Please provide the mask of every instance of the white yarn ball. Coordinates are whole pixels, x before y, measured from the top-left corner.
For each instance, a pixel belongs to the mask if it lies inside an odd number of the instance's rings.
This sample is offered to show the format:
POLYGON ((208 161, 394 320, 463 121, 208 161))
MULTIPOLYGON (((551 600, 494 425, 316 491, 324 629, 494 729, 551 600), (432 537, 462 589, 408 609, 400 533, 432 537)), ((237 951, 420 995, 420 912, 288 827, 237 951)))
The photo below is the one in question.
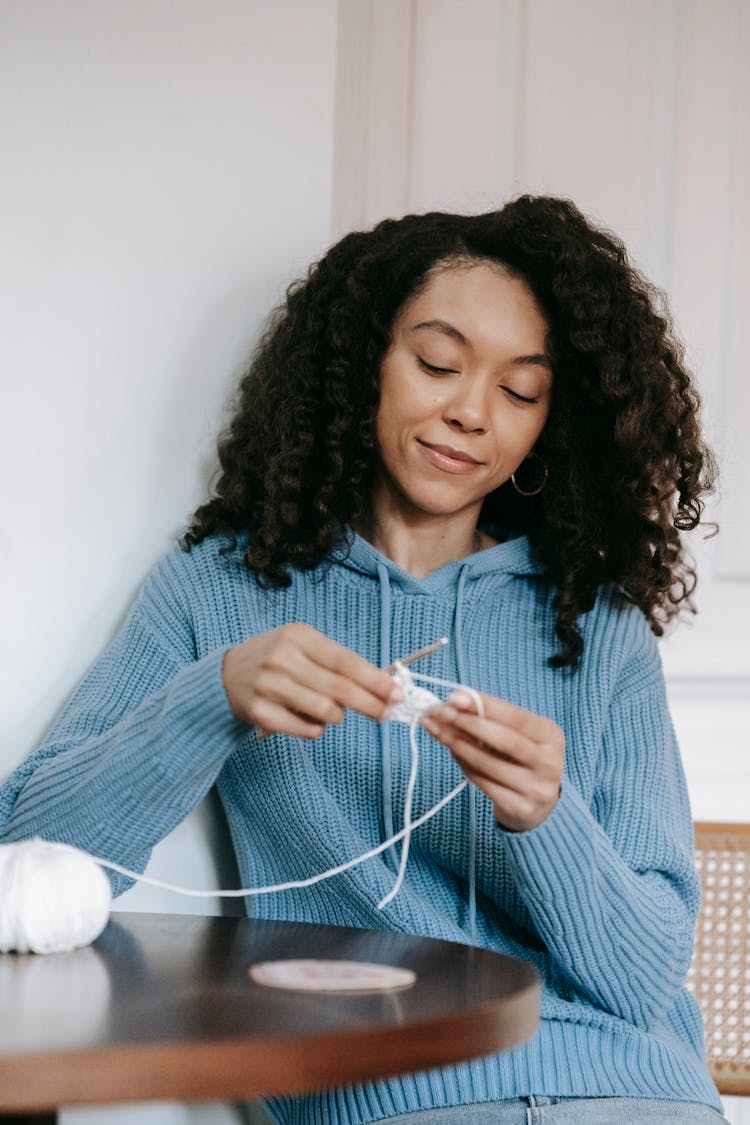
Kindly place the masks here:
POLYGON ((76 848, 35 838, 24 842, 0 845, 0 952, 37 953, 64 952, 90 943, 101 933, 108 921, 112 895, 109 880, 94 860, 76 848))

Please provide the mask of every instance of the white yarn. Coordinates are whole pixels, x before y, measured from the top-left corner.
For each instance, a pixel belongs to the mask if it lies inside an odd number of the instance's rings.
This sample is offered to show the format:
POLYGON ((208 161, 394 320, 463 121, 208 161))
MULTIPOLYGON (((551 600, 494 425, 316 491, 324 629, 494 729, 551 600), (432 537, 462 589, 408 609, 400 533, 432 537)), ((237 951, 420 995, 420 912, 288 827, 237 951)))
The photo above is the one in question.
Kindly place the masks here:
POLYGON ((415 730, 427 712, 442 702, 438 696, 412 682, 417 679, 464 690, 472 696, 480 716, 484 714, 481 698, 474 689, 437 678, 413 673, 397 662, 393 677, 404 689, 405 699, 388 711, 386 718, 407 723, 410 728, 411 763, 405 798, 403 828, 381 844, 356 857, 315 876, 272 885, 234 890, 197 890, 152 878, 70 846, 36 839, 0 846, 0 952, 47 953, 67 951, 90 943, 103 931, 109 916, 111 889, 102 867, 147 884, 186 896, 234 898, 256 896, 312 886, 365 862, 403 841, 398 872, 392 888, 377 905, 380 910, 393 900, 403 884, 412 832, 432 818, 468 785, 466 778, 415 821, 410 818, 420 759, 415 730))
MULTIPOLYGON (((411 832, 418 822, 411 822, 412 803, 418 773, 419 757, 416 729, 422 719, 432 708, 441 704, 441 700, 431 692, 414 684, 414 678, 457 689, 463 686, 453 682, 412 672, 397 662, 393 676, 405 691, 405 699, 401 704, 391 708, 385 717, 410 723, 411 764, 404 805, 404 837, 397 876, 391 889, 378 903, 378 909, 382 909, 392 901, 400 891, 405 875, 410 847, 411 832)), ((484 717, 484 708, 479 694, 472 688, 464 688, 472 698, 480 716, 484 717)))
POLYGON ((303 879, 293 880, 283 883, 251 888, 243 888, 235 890, 202 890, 185 887, 142 875, 108 860, 91 856, 94 862, 128 877, 155 887, 191 897, 210 897, 233 898, 257 896, 295 889, 305 888, 342 873, 382 853, 405 838, 412 829, 419 827, 438 813, 468 785, 468 781, 464 779, 425 813, 421 816, 380 844, 360 855, 326 871, 303 879))
POLYGON ((75 848, 36 838, 19 843, 0 845, 0 952, 51 953, 67 951, 90 943, 101 933, 108 921, 111 901, 110 882, 95 861, 85 853, 75 848))
POLYGON ((385 718, 392 721, 399 721, 411 725, 414 718, 418 721, 431 708, 442 703, 436 695, 414 683, 414 674, 397 661, 391 678, 404 690, 404 699, 399 703, 390 706, 385 714, 385 718))

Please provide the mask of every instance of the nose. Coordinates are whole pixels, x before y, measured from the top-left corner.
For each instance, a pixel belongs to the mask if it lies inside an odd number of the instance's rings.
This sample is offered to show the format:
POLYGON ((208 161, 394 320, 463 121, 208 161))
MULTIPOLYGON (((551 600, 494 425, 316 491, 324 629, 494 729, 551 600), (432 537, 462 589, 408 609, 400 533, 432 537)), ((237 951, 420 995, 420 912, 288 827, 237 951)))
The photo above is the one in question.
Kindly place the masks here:
POLYGON ((444 405, 443 420, 452 428, 469 433, 485 433, 489 425, 489 416, 486 389, 480 379, 472 380, 466 379, 456 386, 453 393, 444 405))

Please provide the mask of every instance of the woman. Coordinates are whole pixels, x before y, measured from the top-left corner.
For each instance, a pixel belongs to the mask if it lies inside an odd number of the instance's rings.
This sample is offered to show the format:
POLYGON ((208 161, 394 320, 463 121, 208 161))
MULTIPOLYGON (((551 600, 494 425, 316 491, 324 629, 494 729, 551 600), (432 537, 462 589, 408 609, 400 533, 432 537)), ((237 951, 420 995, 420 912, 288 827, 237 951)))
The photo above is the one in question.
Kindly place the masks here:
POLYGON ((461 689, 424 719, 415 817, 468 777, 469 788, 414 834, 404 886, 382 910, 400 856, 387 854, 313 887, 251 900, 254 916, 398 930, 487 946, 534 962, 545 981, 541 1030, 530 1043, 499 1056, 430 1073, 270 1103, 278 1122, 454 1121, 543 1122, 714 1122, 723 1118, 703 1057, 701 1016, 684 986, 699 896, 686 787, 668 714, 655 636, 689 599, 694 580, 679 534, 698 525, 713 466, 699 433, 696 395, 653 291, 628 263, 623 247, 562 199, 523 197, 489 215, 413 215, 343 239, 290 292, 259 345, 229 431, 220 444, 221 473, 215 496, 196 511, 184 541, 151 575, 123 630, 74 695, 44 744, 6 783, 2 808, 6 840, 41 834, 142 869, 153 846, 216 784, 227 815, 244 887, 303 878, 362 853, 400 828, 409 761, 408 729, 381 719, 401 694, 384 667, 445 634, 451 645, 420 664, 420 670, 477 689, 484 715, 461 689))

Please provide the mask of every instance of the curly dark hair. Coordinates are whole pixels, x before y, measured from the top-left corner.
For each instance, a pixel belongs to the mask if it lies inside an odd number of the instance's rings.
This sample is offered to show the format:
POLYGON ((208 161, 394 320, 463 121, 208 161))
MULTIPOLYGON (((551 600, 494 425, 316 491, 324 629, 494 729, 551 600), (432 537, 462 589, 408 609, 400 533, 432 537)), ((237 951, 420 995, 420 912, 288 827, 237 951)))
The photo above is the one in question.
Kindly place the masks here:
POLYGON ((577 619, 592 607, 601 584, 614 582, 643 611, 655 635, 683 606, 694 612, 695 571, 685 554, 680 533, 698 526, 704 506, 700 496, 714 486, 714 459, 700 436, 698 397, 672 329, 663 296, 633 267, 620 240, 587 220, 572 202, 562 198, 523 195, 496 211, 478 215, 431 213, 383 221, 370 231, 348 234, 287 291, 286 301, 271 317, 240 388, 236 413, 219 443, 220 473, 213 498, 196 510, 181 545, 187 550, 213 533, 224 533, 233 549, 242 533, 249 535, 243 561, 263 586, 288 585, 290 568, 315 569, 367 517, 377 461, 374 433, 379 397, 379 371, 398 311, 443 267, 469 261, 493 262, 527 283, 548 319, 554 385, 550 414, 535 449, 549 466, 548 485, 535 497, 520 497, 508 481, 485 498, 481 519, 528 534, 535 557, 553 585, 560 649, 551 663, 576 669, 583 645, 577 619))

